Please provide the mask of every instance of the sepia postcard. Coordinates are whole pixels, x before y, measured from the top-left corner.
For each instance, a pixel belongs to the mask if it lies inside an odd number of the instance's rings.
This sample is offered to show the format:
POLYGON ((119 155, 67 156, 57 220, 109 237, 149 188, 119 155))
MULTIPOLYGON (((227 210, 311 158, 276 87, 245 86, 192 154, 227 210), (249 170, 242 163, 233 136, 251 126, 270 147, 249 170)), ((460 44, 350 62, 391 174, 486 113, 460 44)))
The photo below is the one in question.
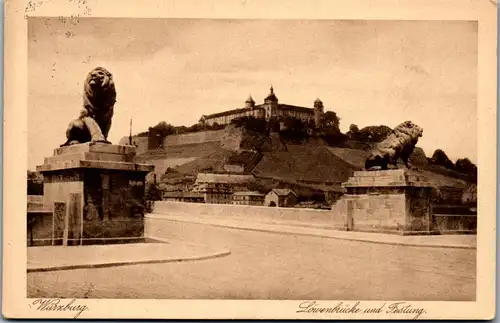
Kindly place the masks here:
POLYGON ((492 319, 495 315, 496 232, 497 1, 400 0, 313 1, 257 0, 178 1, 8 0, 5 6, 5 63, 3 191, 3 314, 5 318, 72 319, 403 319, 492 319))

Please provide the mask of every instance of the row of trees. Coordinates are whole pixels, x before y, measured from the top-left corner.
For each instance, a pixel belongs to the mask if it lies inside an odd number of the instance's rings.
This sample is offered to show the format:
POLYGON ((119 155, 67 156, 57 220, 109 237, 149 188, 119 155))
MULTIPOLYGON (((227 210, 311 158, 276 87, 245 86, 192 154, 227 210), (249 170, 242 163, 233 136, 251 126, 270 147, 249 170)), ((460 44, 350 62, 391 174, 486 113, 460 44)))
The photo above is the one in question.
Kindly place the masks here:
POLYGON ((473 163, 467 158, 461 158, 457 159, 455 163, 452 162, 444 151, 440 149, 438 149, 433 153, 432 157, 428 158, 428 162, 431 164, 445 167, 445 168, 456 171, 461 173, 470 175, 477 176, 477 166, 473 163))
MULTIPOLYGON (((165 121, 161 121, 155 126, 149 128, 149 130, 154 129, 158 134, 159 132, 163 138, 169 135, 189 133, 211 130, 219 130, 224 128, 224 126, 216 124, 212 125, 207 125, 195 124, 189 127, 183 126, 174 126, 170 124, 165 121)), ((136 135, 142 137, 147 137, 150 131, 144 131, 146 132, 141 132, 136 135)))
POLYGON ((350 124, 349 130, 346 134, 350 140, 354 140, 366 142, 379 142, 384 140, 392 131, 390 127, 384 125, 374 126, 369 126, 365 127, 360 130, 356 124, 350 124))
POLYGON ((232 119, 231 124, 262 134, 268 134, 271 132, 279 132, 284 140, 301 141, 311 136, 320 136, 332 143, 337 142, 342 135, 339 128, 340 120, 334 111, 327 111, 323 117, 320 125, 318 128, 313 120, 303 120, 295 117, 287 116, 280 118, 273 117, 268 120, 260 119, 251 116, 232 119))
MULTIPOLYGON (((307 138, 313 136, 322 138, 328 144, 334 146, 341 145, 349 139, 356 142, 373 143, 383 141, 393 130, 386 125, 368 126, 361 129, 355 124, 351 124, 348 132, 344 134, 340 130, 340 119, 334 111, 327 111, 323 116, 321 123, 318 128, 313 120, 304 121, 300 119, 289 116, 281 118, 271 118, 270 120, 260 119, 251 116, 234 119, 231 123, 237 127, 243 127, 248 130, 264 135, 268 135, 272 132, 279 132, 284 140, 295 141, 302 141, 307 138)), ((459 158, 455 163, 451 161, 443 150, 437 149, 431 158, 427 158, 430 164, 436 165, 465 174, 477 176, 477 167, 468 158, 459 158)), ((174 134, 179 134, 210 130, 218 130, 225 127, 217 124, 209 125, 195 124, 189 127, 183 126, 175 126, 163 121, 150 128, 155 130, 163 137, 174 134)), ((137 135, 147 135, 149 132, 144 132, 137 135)))
MULTIPOLYGON (((378 142, 383 140, 393 130, 389 127, 384 125, 378 126, 369 126, 365 127, 360 130, 357 125, 351 124, 348 132, 344 135, 340 130, 340 119, 334 111, 327 111, 323 116, 319 127, 316 126, 313 120, 304 121, 294 117, 288 116, 281 118, 272 118, 268 121, 250 116, 233 119, 230 123, 238 127, 241 126, 249 130, 263 134, 267 134, 272 131, 276 132, 280 132, 287 138, 294 140, 301 140, 313 134, 321 136, 328 142, 332 144, 336 144, 348 139, 370 142, 378 142)), ((158 131, 164 137, 170 135, 187 133, 210 130, 218 130, 224 128, 224 125, 220 125, 216 123, 212 125, 195 124, 189 127, 183 126, 174 126, 164 121, 162 121, 150 128, 158 131)), ((142 132, 137 136, 147 136, 149 132, 142 132)))

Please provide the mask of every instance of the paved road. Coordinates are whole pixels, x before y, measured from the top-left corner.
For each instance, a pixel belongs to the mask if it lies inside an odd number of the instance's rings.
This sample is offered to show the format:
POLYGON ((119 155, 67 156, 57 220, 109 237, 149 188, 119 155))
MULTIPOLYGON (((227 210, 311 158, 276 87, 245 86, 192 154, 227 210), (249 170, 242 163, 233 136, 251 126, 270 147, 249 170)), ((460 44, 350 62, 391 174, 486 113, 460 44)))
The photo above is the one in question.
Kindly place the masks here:
POLYGON ((168 221, 169 237, 190 240, 216 246, 230 247, 232 254, 222 258, 181 263, 154 264, 95 269, 82 269, 65 271, 28 274, 28 297, 127 298, 196 298, 201 299, 214 298, 237 299, 283 299, 406 300, 474 300, 476 284, 476 250, 426 248, 378 244, 305 236, 298 236, 224 228, 205 225, 168 221))

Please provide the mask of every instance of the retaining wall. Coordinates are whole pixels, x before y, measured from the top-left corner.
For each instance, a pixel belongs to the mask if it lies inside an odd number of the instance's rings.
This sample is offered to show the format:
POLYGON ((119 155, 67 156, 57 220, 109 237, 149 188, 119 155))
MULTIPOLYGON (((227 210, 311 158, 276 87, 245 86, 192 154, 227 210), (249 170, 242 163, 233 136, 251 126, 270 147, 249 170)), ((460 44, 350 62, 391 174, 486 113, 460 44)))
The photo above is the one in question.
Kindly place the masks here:
POLYGON ((330 210, 321 210, 298 208, 284 208, 276 207, 254 206, 223 204, 190 203, 158 201, 155 204, 153 213, 172 215, 196 215, 208 217, 219 217, 230 218, 269 223, 277 221, 283 222, 300 222, 308 224, 319 225, 323 226, 333 224, 332 213, 330 210))
MULTIPOLYGON (((341 199, 331 210, 321 210, 298 208, 288 208, 223 204, 188 203, 159 201, 155 202, 154 213, 180 216, 187 215, 196 215, 206 217, 219 217, 228 218, 241 221, 252 221, 264 223, 291 223, 295 222, 299 225, 310 226, 320 226, 325 228, 340 229, 345 230, 346 226, 346 207, 345 200, 341 199)), ((433 214, 432 217, 434 234, 472 234, 476 232, 476 226, 477 216, 473 215, 453 215, 433 214)), ((358 225, 362 225, 372 224, 373 220, 369 218, 364 219, 358 219, 358 225)), ((381 220, 376 220, 377 224, 381 220)))
POLYGON ((203 143, 207 142, 220 141, 223 139, 225 132, 224 128, 223 130, 203 131, 198 132, 176 135, 170 135, 164 138, 164 147, 192 144, 203 143))

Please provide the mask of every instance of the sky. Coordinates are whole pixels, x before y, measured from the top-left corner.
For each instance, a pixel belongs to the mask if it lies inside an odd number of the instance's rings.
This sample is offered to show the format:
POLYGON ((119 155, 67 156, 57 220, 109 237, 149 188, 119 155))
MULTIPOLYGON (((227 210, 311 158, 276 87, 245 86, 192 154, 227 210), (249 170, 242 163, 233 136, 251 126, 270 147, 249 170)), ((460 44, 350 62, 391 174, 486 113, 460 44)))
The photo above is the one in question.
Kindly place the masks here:
POLYGON ((77 117, 82 106, 83 83, 87 72, 98 66, 103 66, 113 74, 117 91, 117 100, 109 140, 115 144, 129 133, 129 122, 133 118, 133 133, 139 133, 162 121, 176 125, 193 125, 203 115, 242 107, 250 93, 258 105, 262 103, 272 84, 280 103, 311 107, 316 98, 322 99, 326 111, 335 111, 340 118, 341 131, 347 132, 351 123, 360 128, 371 125, 386 125, 393 127, 408 119, 422 127, 424 132, 418 143, 429 157, 438 148, 443 149, 452 160, 465 157, 477 163, 477 63, 478 31, 476 22, 454 21, 298 20, 255 20, 108 18, 82 18, 75 20, 41 17, 28 19, 28 168, 33 169, 66 140, 65 133, 68 123, 77 117))

